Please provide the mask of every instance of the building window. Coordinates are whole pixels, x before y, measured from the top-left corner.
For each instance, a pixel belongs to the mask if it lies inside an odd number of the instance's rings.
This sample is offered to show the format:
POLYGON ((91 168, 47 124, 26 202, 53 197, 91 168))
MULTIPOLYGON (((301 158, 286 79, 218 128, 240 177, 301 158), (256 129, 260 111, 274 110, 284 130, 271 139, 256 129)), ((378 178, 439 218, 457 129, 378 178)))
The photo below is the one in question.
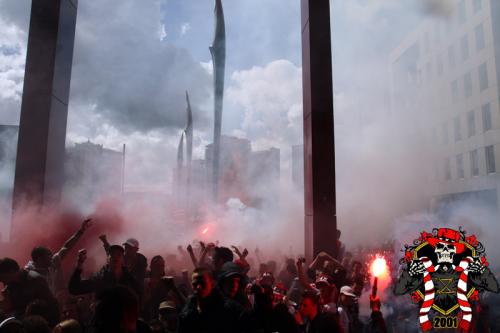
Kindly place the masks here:
POLYGON ((443 144, 448 144, 449 141, 448 136, 449 138, 448 132, 448 128, 447 123, 443 123, 445 124, 442 124, 442 140, 443 144))
POLYGON ((460 41, 461 49, 461 53, 462 61, 464 61, 468 59, 469 55, 469 48, 467 35, 466 35, 462 37, 460 41))
POLYGON ((466 19, 466 15, 465 0, 460 0, 458 8, 459 12, 458 15, 458 20, 460 24, 461 24, 465 23, 466 19))
POLYGON ((461 154, 456 156, 457 178, 463 178, 465 177, 464 170, 463 155, 461 154))
POLYGON ((455 117, 454 122, 454 137, 455 141, 458 141, 462 139, 461 132, 461 128, 460 119, 459 117, 455 117))
POLYGON ((492 173, 496 172, 495 160, 494 147, 492 144, 491 146, 489 146, 485 147, 486 163, 487 169, 487 173, 492 173))
POLYGON ((474 0, 473 3, 474 14, 475 13, 477 13, 480 9, 481 11, 482 4, 482 0, 474 0))
POLYGON ((491 109, 489 102, 488 104, 483 105, 481 109, 482 110, 482 114, 483 130, 485 132, 492 129, 491 109))
POLYGON ((478 152, 477 150, 477 149, 470 152, 470 160, 471 170, 472 176, 478 176, 479 174, 478 152))
POLYGON ((429 79, 430 81, 432 74, 432 67, 430 62, 427 62, 426 67, 426 73, 427 79, 429 79))
POLYGON ((455 56, 455 52, 454 45, 450 45, 448 48, 448 60, 451 68, 455 67, 456 63, 455 56))
POLYGON ((457 80, 453 80, 455 81, 451 82, 451 91, 452 101, 455 102, 458 100, 458 82, 457 80))
POLYGON ((471 73, 466 73, 464 76, 464 94, 465 98, 468 98, 472 96, 472 82, 471 73))
POLYGON ((432 143, 437 144, 437 133, 436 128, 433 127, 431 131, 431 133, 432 143))
POLYGON ((475 112, 472 110, 467 113, 467 123, 468 133, 468 137, 471 137, 475 135, 475 112))
POLYGON ((479 79, 479 85, 480 91, 482 91, 488 88, 488 76, 486 63, 484 63, 480 65, 478 69, 479 79))
POLYGON ((444 69, 443 60, 441 55, 440 54, 437 58, 437 72, 438 76, 442 76, 444 69))
POLYGON ((484 33, 483 24, 481 24, 475 27, 476 50, 478 51, 481 50, 484 48, 485 48, 485 38, 484 33))
POLYGON ((444 168, 445 180, 450 180, 451 178, 451 167, 450 158, 445 158, 444 163, 444 168))

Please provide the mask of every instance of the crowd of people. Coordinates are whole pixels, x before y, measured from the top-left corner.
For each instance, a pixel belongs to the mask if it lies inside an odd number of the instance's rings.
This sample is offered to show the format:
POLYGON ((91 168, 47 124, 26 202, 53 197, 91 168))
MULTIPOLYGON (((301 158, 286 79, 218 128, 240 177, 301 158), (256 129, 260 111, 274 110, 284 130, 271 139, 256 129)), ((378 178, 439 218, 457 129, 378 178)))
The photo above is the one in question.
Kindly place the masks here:
POLYGON ((30 261, 23 267, 11 258, 0 259, 0 281, 4 285, 0 307, 0 332, 51 332, 140 333, 144 332, 167 333, 218 333, 261 332, 265 333, 388 332, 418 332, 415 308, 397 305, 397 299, 384 300, 391 303, 389 314, 383 315, 379 296, 369 291, 370 278, 366 263, 368 254, 361 251, 346 252, 339 243, 340 254, 338 260, 323 251, 307 264, 304 258, 282 258, 278 260, 263 260, 260 251, 250 252, 235 246, 226 247, 219 244, 198 242, 195 246, 179 247, 176 255, 155 255, 149 261, 140 251, 139 241, 131 237, 120 244, 110 244, 105 234, 95 241, 102 243, 102 255, 107 257, 106 264, 93 274, 87 266, 87 250, 79 250, 72 270, 64 273, 62 262, 91 224, 91 220, 85 220, 75 234, 65 242, 61 249, 54 253, 47 247, 37 246, 32 249, 30 261), (367 316, 360 315, 360 303, 365 298, 370 310, 367 316))

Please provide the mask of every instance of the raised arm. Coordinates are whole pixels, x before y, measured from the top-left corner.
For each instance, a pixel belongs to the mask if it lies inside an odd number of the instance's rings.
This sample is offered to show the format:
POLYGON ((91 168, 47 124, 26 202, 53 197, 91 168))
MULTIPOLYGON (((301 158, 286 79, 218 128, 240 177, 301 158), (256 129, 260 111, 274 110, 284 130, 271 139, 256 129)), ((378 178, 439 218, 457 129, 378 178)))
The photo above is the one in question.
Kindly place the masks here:
POLYGON ((69 251, 73 248, 84 233, 91 225, 91 219, 89 218, 83 221, 80 227, 63 245, 59 251, 54 254, 54 256, 57 256, 61 260, 66 256, 69 251))
POLYGON ((78 295, 90 293, 95 291, 96 286, 95 279, 91 278, 92 279, 82 279, 81 276, 84 261, 86 260, 86 249, 81 249, 78 253, 77 261, 77 265, 70 278, 68 287, 69 291, 72 295, 78 295))
POLYGON ((198 267, 198 261, 194 253, 192 246, 189 244, 187 247, 187 251, 191 260, 193 264, 194 268, 198 267))
POLYGON ((106 254, 108 254, 110 246, 110 244, 107 239, 107 236, 104 234, 103 234, 99 236, 99 238, 101 241, 103 245, 104 251, 105 249, 106 254))
POLYGON ((297 274, 298 276, 299 282, 303 289, 306 290, 311 290, 313 289, 309 283, 309 282, 304 272, 303 266, 304 260, 303 258, 298 258, 296 261, 297 274))

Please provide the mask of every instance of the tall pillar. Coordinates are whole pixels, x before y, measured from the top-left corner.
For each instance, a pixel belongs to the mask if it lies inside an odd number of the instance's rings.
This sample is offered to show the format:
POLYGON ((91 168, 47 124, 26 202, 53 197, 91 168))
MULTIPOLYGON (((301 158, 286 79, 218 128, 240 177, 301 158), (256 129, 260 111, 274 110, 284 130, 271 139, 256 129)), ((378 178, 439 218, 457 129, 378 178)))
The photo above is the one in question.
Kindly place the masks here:
POLYGON ((14 218, 12 227, 15 234, 15 219, 16 210, 22 207, 23 202, 39 205, 58 203, 64 179, 63 167, 64 163, 67 115, 77 12, 77 0, 33 0, 32 3, 21 111, 13 197, 14 218))
POLYGON ((304 137, 304 185, 305 207, 305 252, 307 259, 323 250, 336 258, 337 248, 336 236, 337 232, 336 213, 334 131, 333 104, 332 66, 329 0, 301 0, 302 24, 302 60, 303 82, 303 115, 304 137))

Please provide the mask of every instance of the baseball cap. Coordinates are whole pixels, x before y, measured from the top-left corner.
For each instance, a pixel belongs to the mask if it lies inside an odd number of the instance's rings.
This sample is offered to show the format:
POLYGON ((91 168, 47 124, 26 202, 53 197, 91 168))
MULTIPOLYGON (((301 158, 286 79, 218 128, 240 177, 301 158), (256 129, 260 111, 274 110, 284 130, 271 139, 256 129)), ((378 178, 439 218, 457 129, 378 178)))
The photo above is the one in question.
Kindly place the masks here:
POLYGON ((354 292, 352 288, 353 287, 347 286, 343 286, 342 288, 341 286, 340 292, 341 296, 342 294, 344 295, 352 297, 357 298, 357 297, 354 292))
POLYGON ((133 238, 130 238, 126 240, 127 241, 122 244, 124 245, 128 245, 135 248, 139 248, 139 244, 138 240, 137 240, 133 238))
POLYGON ((159 310, 176 310, 176 306, 175 302, 171 301, 164 301, 159 304, 159 310))

